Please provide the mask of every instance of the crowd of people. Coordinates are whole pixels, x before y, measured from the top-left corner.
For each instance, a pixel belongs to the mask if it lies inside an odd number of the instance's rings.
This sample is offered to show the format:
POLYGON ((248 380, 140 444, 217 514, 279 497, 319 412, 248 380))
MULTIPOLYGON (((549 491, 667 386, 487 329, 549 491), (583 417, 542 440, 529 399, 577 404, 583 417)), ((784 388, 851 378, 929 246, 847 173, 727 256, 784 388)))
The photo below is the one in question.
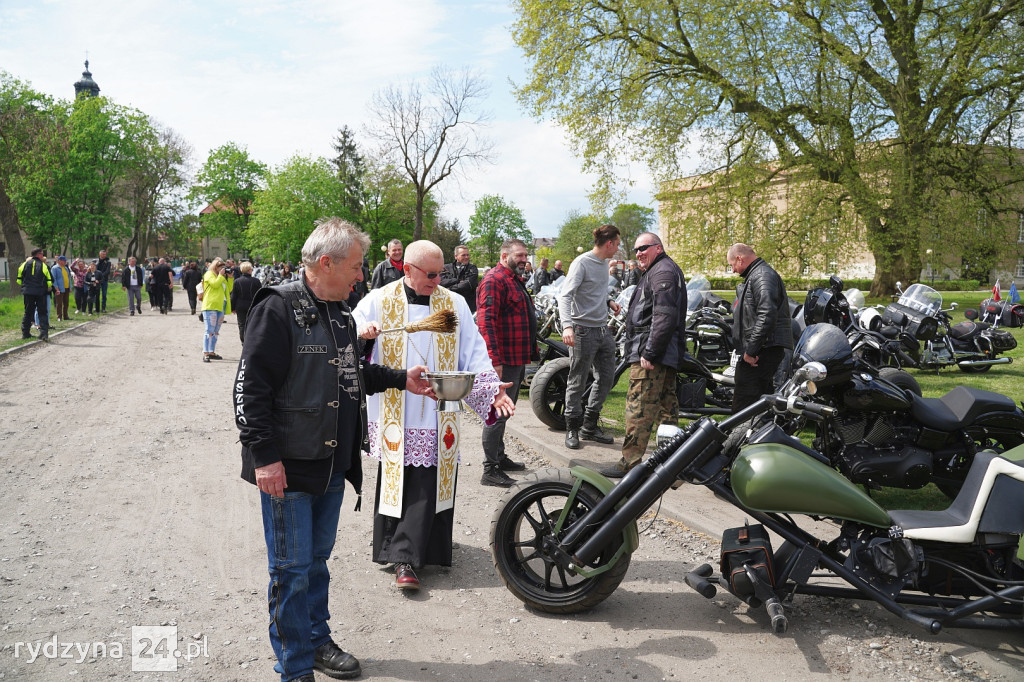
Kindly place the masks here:
MULTIPOLYGON (((362 454, 376 461, 372 561, 394 567, 394 585, 401 590, 419 590, 421 568, 431 565, 451 566, 460 440, 460 414, 440 409, 428 373, 469 372, 475 376, 465 402, 482 420, 482 485, 508 487, 516 481, 508 474, 527 468, 505 454, 505 426, 514 413, 527 365, 538 360, 537 317, 530 292, 565 277, 558 301, 570 363, 565 405, 567 449, 580 449, 585 441, 614 444, 599 419, 613 381, 616 350, 607 323, 609 312, 618 312, 614 291, 634 285, 625 320, 625 354, 630 367, 621 458, 601 473, 618 479, 641 462, 655 426, 678 421, 675 376, 685 354, 686 281, 657 234, 642 232, 631 246, 637 260, 615 261, 622 237, 614 224, 595 229, 592 249, 573 260, 567 272, 544 257, 533 271, 525 242, 511 238, 501 245, 498 261, 481 276, 465 245, 458 245, 447 265, 441 249, 430 241, 389 242, 385 259, 370 273, 366 258, 369 238, 348 222, 335 218, 321 221, 305 241, 300 269, 215 258, 202 267, 195 260, 184 263, 179 280, 192 312, 204 322, 203 362, 222 359, 215 349, 225 315, 236 313, 242 349, 233 385, 236 424, 240 434, 243 479, 258 487, 268 555, 270 638, 282 680, 313 680, 313 669, 342 680, 361 675, 359 660, 335 643, 328 624, 329 558, 333 549, 347 480, 362 500, 362 454), (590 373, 596 378, 585 404, 583 387, 590 373)), ((727 264, 744 279, 738 291, 733 344, 744 352, 737 375, 736 410, 765 390, 785 349, 792 347, 785 290, 779 275, 746 244, 734 244, 727 253, 727 264)), ((71 290, 79 312, 104 311, 112 264, 104 251, 91 263, 59 257, 51 269, 38 248, 17 272, 25 298, 24 337, 35 314, 45 340, 50 304, 59 320, 67 318, 71 290)), ((141 265, 132 256, 120 274, 132 316, 142 313, 141 290, 147 288, 151 310, 172 310, 174 273, 163 258, 141 265)))

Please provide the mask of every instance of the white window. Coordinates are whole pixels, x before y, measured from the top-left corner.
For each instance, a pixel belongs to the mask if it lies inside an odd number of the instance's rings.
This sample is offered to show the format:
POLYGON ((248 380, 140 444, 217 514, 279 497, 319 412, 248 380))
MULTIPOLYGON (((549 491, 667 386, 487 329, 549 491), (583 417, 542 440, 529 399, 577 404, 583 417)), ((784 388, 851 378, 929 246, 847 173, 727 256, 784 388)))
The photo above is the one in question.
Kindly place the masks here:
POLYGON ((1018 243, 1024 243, 1024 213, 1018 213, 1018 243))
POLYGON ((1015 274, 1015 277, 1024 277, 1024 258, 1020 258, 1017 262, 1015 274))

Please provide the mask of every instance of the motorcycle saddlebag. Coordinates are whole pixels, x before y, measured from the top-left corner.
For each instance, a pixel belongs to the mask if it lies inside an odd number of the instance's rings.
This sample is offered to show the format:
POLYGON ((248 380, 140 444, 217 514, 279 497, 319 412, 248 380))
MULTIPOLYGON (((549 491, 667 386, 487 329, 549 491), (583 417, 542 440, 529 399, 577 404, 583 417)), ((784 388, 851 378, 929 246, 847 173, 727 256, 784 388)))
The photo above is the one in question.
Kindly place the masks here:
POLYGON ((1012 333, 1004 329, 991 329, 989 333, 993 349, 999 352, 1005 352, 1013 349, 1018 345, 1012 333))
POLYGON ((1018 304, 1011 304, 1007 303, 1003 307, 1000 324, 1004 327, 1018 328, 1024 326, 1024 305, 1018 304))
POLYGON ((768 533, 761 524, 728 529, 724 532, 721 545, 720 573, 728 580, 730 591, 738 597, 753 596, 754 588, 743 566, 749 564, 760 578, 769 585, 774 585, 773 551, 768 533))
POLYGON ((677 382, 677 396, 680 409, 693 409, 705 407, 705 400, 707 383, 705 378, 698 378, 684 381, 680 378, 677 382))

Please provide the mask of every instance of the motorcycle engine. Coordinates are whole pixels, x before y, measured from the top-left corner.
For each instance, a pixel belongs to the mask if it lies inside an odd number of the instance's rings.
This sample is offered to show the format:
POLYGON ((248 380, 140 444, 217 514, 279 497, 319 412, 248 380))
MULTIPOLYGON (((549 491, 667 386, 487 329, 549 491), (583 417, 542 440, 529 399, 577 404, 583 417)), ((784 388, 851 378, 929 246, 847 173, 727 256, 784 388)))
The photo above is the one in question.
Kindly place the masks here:
POLYGON ((835 434, 839 442, 833 442, 832 451, 840 454, 835 459, 841 473, 855 483, 904 488, 920 488, 927 484, 932 473, 933 452, 912 445, 916 440, 915 434, 907 432, 907 428, 897 426, 885 415, 858 415, 834 420, 835 434))

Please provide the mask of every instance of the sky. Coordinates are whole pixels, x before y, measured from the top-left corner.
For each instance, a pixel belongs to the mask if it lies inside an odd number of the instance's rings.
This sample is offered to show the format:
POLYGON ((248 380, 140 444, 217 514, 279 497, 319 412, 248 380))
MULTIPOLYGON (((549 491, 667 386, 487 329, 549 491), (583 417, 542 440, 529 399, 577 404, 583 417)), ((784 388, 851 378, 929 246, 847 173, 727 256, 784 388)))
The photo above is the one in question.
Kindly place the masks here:
MULTIPOLYGON (((119 104, 136 107, 191 142, 196 169, 211 150, 231 140, 247 148, 252 157, 275 168, 294 155, 332 157, 331 141, 344 124, 356 132, 357 142, 371 146, 362 128, 370 119, 368 105, 374 92, 388 85, 402 86, 427 76, 434 66, 476 70, 490 87, 485 108, 492 113, 487 135, 495 141, 496 163, 477 168, 456 187, 447 179, 442 185, 443 217, 458 218, 465 234, 475 201, 486 194, 498 194, 521 209, 534 236, 554 237, 570 210, 591 211, 587 196, 595 178, 585 175, 558 125, 529 117, 512 96, 511 83, 525 81, 525 61, 508 33, 515 16, 506 0, 244 0, 0 0, 0 69, 52 96, 71 99, 85 59, 102 93, 119 104)), ((633 167, 627 201, 656 209, 650 177, 644 169, 633 167)))

